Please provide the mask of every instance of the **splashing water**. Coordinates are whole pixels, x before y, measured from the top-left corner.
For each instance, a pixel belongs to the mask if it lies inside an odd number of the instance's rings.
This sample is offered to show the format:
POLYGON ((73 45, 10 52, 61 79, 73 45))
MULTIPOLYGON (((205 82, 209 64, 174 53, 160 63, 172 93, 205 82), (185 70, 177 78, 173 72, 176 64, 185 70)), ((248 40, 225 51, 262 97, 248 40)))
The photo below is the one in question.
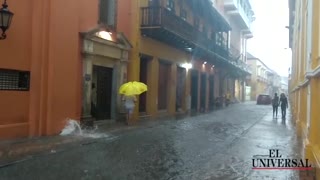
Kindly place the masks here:
POLYGON ((61 135, 63 136, 68 135, 75 134, 82 135, 82 130, 79 123, 75 120, 71 119, 69 119, 68 118, 67 123, 65 127, 60 134, 61 135))
POLYGON ((67 122, 65 127, 60 134, 61 136, 74 135, 75 135, 88 138, 104 138, 109 137, 109 135, 104 133, 98 133, 96 132, 98 128, 96 125, 95 128, 93 130, 81 129, 79 122, 73 119, 67 119, 67 122))

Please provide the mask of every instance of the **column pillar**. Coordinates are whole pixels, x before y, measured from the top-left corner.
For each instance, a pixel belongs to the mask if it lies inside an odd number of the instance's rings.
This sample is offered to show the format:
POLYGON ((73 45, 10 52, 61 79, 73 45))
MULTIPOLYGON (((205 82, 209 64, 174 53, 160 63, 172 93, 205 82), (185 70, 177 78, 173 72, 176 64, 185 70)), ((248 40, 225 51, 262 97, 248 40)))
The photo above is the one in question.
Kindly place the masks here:
POLYGON ((82 107, 82 113, 81 115, 82 119, 89 118, 91 118, 91 102, 92 80, 92 61, 91 57, 87 56, 86 56, 83 61, 83 75, 82 73, 83 81, 83 87, 82 107))
POLYGON ((31 40, 31 55, 30 72, 32 72, 30 79, 30 93, 29 116, 29 136, 38 136, 47 134, 48 128, 47 116, 48 110, 48 85, 49 87, 48 78, 48 73, 49 69, 48 66, 49 62, 48 52, 49 46, 48 44, 50 31, 48 23, 50 18, 50 11, 45 11, 45 9, 50 9, 50 1, 37 0, 33 0, 32 3, 33 6, 31 16, 32 17, 31 32, 33 38, 31 40))
POLYGON ((209 75, 210 74, 206 73, 206 77, 204 78, 206 78, 205 83, 206 81, 206 91, 205 106, 205 112, 208 112, 209 110, 209 104, 210 96, 209 92, 210 94, 209 90, 210 86, 209 79, 209 75))
MULTIPOLYGON (((138 8, 140 1, 138 0, 131 0, 129 4, 130 8, 129 12, 127 12, 131 14, 129 21, 130 27, 129 25, 130 33, 128 37, 128 38, 131 43, 132 47, 129 54, 128 73, 128 81, 139 81, 140 69, 140 42, 141 38, 140 29, 140 23, 136 23, 140 21, 139 14, 140 9, 138 8)), ((139 117, 139 98, 137 102, 131 119, 129 123, 130 124, 134 123, 134 122, 138 121, 139 117)))
POLYGON ((189 112, 191 108, 191 71, 190 69, 186 69, 186 81, 184 93, 183 108, 184 111, 189 112))
POLYGON ((155 118, 157 114, 158 110, 158 89, 159 71, 159 62, 157 57, 153 57, 153 59, 148 63, 147 72, 147 82, 148 86, 147 99, 147 105, 146 110, 147 114, 151 115, 152 118, 155 118))
POLYGON ((312 6, 312 15, 311 13, 312 19, 312 39, 317 39, 314 41, 312 41, 312 47, 311 52, 312 52, 311 56, 312 62, 312 69, 315 69, 319 64, 318 58, 320 54, 319 49, 319 41, 318 41, 320 33, 319 26, 318 27, 319 19, 319 12, 320 2, 315 0, 311 1, 313 3, 312 6))
POLYGON ((117 111, 118 115, 117 119, 120 120, 122 120, 120 119, 125 117, 121 117, 120 114, 125 113, 125 109, 123 105, 122 99, 121 98, 122 96, 118 94, 118 91, 121 85, 127 82, 127 78, 128 74, 127 70, 128 60, 128 51, 124 50, 123 49, 122 54, 120 61, 120 70, 119 79, 119 83, 117 87, 117 100, 116 98, 117 106, 117 111))
POLYGON ((246 96, 246 83, 244 79, 242 82, 242 102, 245 102, 246 96))
POLYGON ((316 83, 320 83, 319 78, 313 78, 310 80, 311 92, 311 102, 310 109, 311 107, 310 113, 311 111, 310 118, 310 126, 309 141, 314 145, 320 145, 319 134, 320 120, 319 122, 320 117, 319 108, 320 102, 317 100, 320 98, 319 91, 319 85, 316 83))
POLYGON ((176 96, 177 72, 177 65, 175 64, 171 64, 170 67, 170 75, 168 85, 168 97, 167 101, 168 113, 171 115, 175 115, 176 109, 176 96))
POLYGON ((201 95, 200 97, 201 93, 201 71, 197 71, 198 73, 198 82, 197 87, 198 85, 197 89, 198 87, 197 100, 197 109, 196 107, 198 113, 200 111, 201 103, 201 95))

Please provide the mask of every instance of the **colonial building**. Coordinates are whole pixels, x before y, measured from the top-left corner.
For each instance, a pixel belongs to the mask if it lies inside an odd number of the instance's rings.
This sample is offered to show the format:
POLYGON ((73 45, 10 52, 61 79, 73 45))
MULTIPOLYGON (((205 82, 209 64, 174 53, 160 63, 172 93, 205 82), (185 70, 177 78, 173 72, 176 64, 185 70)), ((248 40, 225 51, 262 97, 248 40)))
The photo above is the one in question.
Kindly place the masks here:
POLYGON ((214 98, 221 96, 227 91, 223 87, 227 75, 235 77, 240 73, 247 72, 241 68, 233 61, 236 57, 231 56, 229 47, 231 27, 227 21, 219 12, 210 0, 123 0, 118 2, 119 7, 118 14, 118 29, 124 32, 130 41, 133 47, 129 57, 130 61, 128 65, 128 80, 136 80, 144 82, 148 85, 148 92, 139 97, 139 102, 134 115, 134 120, 138 120, 140 115, 155 117, 167 115, 175 115, 176 113, 197 112, 204 112, 214 108, 214 98))
MULTIPOLYGON (((0 77, 0 138, 27 137, 58 134, 65 125, 67 118, 86 120, 113 120, 118 118, 122 108, 117 90, 122 83, 133 80, 145 82, 148 86, 148 91, 140 96, 133 120, 138 120, 140 115, 155 117, 192 112, 204 112, 214 109, 214 99, 229 92, 235 94, 234 80, 241 76, 247 75, 248 71, 239 58, 244 51, 245 46, 239 46, 239 53, 231 53, 230 41, 243 41, 250 32, 241 32, 249 26, 242 24, 237 33, 241 35, 231 35, 232 29, 227 19, 223 17, 224 7, 230 6, 221 1, 217 1, 218 6, 209 0, 95 0, 88 1, 82 0, 70 0, 66 2, 61 0, 48 1, 38 0, 30 0, 26 2, 21 2, 17 0, 9 0, 9 8, 14 14, 11 26, 0 39, 1 50, 0 77)), ((237 15, 232 14, 230 9, 225 9, 233 19, 238 19, 237 15)), ((241 15, 242 10, 238 9, 241 15)))
POLYGON ((288 77, 281 77, 281 92, 286 94, 287 96, 288 94, 288 77))
POLYGON ((320 35, 319 28, 319 15, 320 1, 314 0, 303 0, 299 1, 293 0, 289 0, 289 10, 290 14, 289 25, 289 31, 290 47, 292 50, 292 65, 289 83, 289 88, 291 107, 294 118, 297 122, 298 126, 298 132, 303 138, 303 144, 306 158, 310 159, 317 170, 317 179, 320 179, 320 174, 319 170, 320 164, 320 148, 319 150, 320 142, 320 133, 319 129, 320 125, 320 113, 319 109, 320 97, 320 63, 319 59, 320 55, 319 46, 320 48, 319 39, 320 35))
POLYGON ((247 53, 247 61, 250 68, 252 72, 250 80, 248 80, 248 84, 251 88, 251 92, 250 97, 251 95, 251 100, 255 101, 258 95, 261 94, 268 94, 272 96, 273 96, 274 93, 280 93, 281 83, 281 78, 276 72, 272 70, 267 66, 259 58, 255 57, 249 53, 247 53))
POLYGON ((25 1, 15 0, 9 0, 7 5, 9 10, 14 13, 11 26, 6 32, 7 36, 0 40, 0 52, 1 56, 0 67, 0 139, 7 138, 50 135, 59 133, 64 126, 67 118, 77 119, 86 118, 91 118, 93 113, 95 119, 109 119, 114 118, 119 105, 117 105, 118 96, 116 90, 125 80, 128 58, 128 51, 131 46, 123 34, 116 32, 115 14, 116 14, 114 1, 100 0, 81 1, 77 0, 56 0, 52 1, 34 0, 25 1), (91 109, 91 104, 95 105, 94 113, 91 109), (94 96, 99 96, 95 101, 94 96))
POLYGON ((230 33, 230 52, 235 59, 231 59, 242 68, 246 69, 247 73, 241 74, 233 79, 231 79, 231 84, 234 89, 235 98, 241 101, 245 100, 246 77, 250 75, 250 72, 247 66, 247 55, 246 57, 247 49, 247 40, 253 37, 253 33, 251 27, 252 22, 255 20, 254 13, 251 6, 249 0, 223 0, 224 10, 227 17, 230 23, 232 30, 230 33))

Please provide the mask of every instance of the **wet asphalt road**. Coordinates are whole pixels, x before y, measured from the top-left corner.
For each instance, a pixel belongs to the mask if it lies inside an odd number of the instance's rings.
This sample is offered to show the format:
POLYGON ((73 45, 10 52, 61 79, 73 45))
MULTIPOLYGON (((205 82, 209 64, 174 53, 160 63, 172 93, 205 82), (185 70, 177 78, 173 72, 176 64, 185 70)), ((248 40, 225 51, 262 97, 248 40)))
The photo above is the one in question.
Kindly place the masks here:
POLYGON ((298 179, 297 171, 283 170, 252 170, 252 159, 254 155, 261 155, 268 154, 270 149, 280 149, 280 153, 285 157, 292 158, 297 157, 301 159, 298 139, 295 134, 295 129, 289 116, 284 122, 280 119, 272 119, 271 106, 258 106, 253 103, 245 103, 243 104, 236 104, 229 107, 212 113, 184 119, 147 123, 142 127, 130 129, 121 132, 107 133, 106 137, 95 139, 94 143, 73 147, 75 148, 57 150, 50 154, 44 155, 6 167, 0 168, 0 180, 9 180, 95 180, 123 179, 134 180, 172 180, 198 180, 215 179, 219 180, 238 179, 298 179))

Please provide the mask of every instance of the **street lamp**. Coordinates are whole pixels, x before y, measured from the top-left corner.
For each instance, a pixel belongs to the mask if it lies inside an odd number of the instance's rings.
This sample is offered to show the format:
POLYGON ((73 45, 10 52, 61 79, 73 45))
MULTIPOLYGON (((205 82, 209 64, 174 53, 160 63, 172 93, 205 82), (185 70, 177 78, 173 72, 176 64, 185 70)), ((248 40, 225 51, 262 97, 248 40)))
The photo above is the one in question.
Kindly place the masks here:
POLYGON ((6 4, 6 0, 4 0, 4 4, 3 2, 2 7, 0 10, 0 29, 2 30, 2 34, 0 36, 0 40, 6 39, 6 35, 5 33, 7 29, 9 29, 12 19, 12 18, 14 14, 7 9, 8 7, 7 2, 6 4))

